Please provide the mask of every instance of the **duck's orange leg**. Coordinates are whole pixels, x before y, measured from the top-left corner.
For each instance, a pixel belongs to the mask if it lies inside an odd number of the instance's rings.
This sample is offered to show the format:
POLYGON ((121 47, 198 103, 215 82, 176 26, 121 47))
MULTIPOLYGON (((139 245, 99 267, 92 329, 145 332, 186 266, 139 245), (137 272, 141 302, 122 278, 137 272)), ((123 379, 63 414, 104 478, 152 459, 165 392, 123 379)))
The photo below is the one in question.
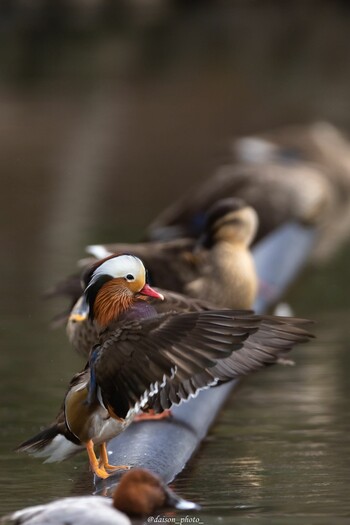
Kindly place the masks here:
POLYGON ((106 445, 105 443, 104 443, 100 445, 100 456, 99 465, 101 469, 114 471, 121 470, 130 470, 130 466, 124 465, 114 466, 109 464, 109 460, 106 445))
POLYGON ((170 409, 167 409, 162 412, 158 414, 157 415, 153 409, 150 409, 146 412, 138 415, 134 418, 134 422, 136 422, 148 420, 158 420, 167 419, 172 416, 172 413, 170 409))
POLYGON ((110 474, 106 472, 104 466, 100 466, 100 464, 95 454, 93 441, 89 440, 85 445, 89 458, 90 465, 93 472, 99 477, 103 479, 104 479, 108 478, 110 474))

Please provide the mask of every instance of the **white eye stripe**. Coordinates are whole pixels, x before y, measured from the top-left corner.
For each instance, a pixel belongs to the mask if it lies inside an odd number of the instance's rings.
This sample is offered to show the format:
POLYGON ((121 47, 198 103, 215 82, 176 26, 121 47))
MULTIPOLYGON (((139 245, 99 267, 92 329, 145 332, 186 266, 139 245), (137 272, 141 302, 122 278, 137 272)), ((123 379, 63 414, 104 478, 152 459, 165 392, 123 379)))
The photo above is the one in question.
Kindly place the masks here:
POLYGON ((108 260, 103 263, 95 270, 89 283, 88 288, 94 284, 101 275, 109 275, 113 278, 119 278, 117 277, 125 278, 130 281, 135 280, 135 276, 143 278, 145 281, 145 269, 141 260, 135 256, 127 255, 121 255, 108 260))

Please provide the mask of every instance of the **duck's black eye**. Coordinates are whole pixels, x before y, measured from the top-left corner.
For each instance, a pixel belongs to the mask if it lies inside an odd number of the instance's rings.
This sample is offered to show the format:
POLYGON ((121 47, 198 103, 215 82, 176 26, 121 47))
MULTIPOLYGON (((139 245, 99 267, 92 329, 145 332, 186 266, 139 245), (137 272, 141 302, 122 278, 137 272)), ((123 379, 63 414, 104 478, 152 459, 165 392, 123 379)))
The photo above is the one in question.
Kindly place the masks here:
POLYGON ((132 274, 128 274, 126 277, 126 278, 128 281, 132 281, 136 279, 135 278, 132 274))

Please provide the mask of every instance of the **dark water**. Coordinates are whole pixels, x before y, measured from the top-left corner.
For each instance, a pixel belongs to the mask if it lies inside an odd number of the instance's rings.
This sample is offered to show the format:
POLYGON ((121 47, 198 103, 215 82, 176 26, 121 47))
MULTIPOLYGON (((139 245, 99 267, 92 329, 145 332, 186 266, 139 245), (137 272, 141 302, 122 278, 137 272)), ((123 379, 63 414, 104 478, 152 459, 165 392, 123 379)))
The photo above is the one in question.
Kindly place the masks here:
MULTIPOLYGON (((62 331, 49 331, 48 321, 61 307, 41 300, 40 293, 71 271, 87 242, 140 239, 148 222, 165 205, 226 158, 228 137, 295 121, 327 118, 350 129, 348 93, 350 89, 348 10, 324 4, 317 11, 300 6, 287 13, 280 9, 206 9, 152 21, 138 32, 85 33, 75 40, 53 39, 39 47, 33 31, 5 32, 1 52, 5 65, 0 76, 1 254, 0 334, 1 340, 0 513, 67 495, 90 493, 93 489, 84 454, 62 464, 44 465, 39 461, 15 454, 13 448, 54 418, 71 375, 82 366, 69 347, 62 331)), ((325 267, 308 270, 288 297, 296 313, 317 319, 317 340, 295 352, 296 367, 268 369, 246 381, 225 408, 196 456, 174 485, 181 494, 204 505, 198 516, 205 524, 216 523, 346 523, 350 520, 349 485, 349 373, 350 302, 348 295, 350 248, 346 247, 325 267)))
POLYGON ((323 316, 318 329, 318 341, 295 352, 296 366, 292 368, 281 368, 267 371, 246 382, 226 407, 208 439, 190 468, 184 473, 176 484, 179 490, 184 489, 206 507, 202 521, 209 523, 232 523, 233 518, 239 522, 248 521, 262 523, 341 523, 350 517, 349 488, 349 443, 348 436, 350 424, 348 414, 349 383, 346 376, 349 365, 348 348, 349 329, 346 325, 348 316, 323 316))

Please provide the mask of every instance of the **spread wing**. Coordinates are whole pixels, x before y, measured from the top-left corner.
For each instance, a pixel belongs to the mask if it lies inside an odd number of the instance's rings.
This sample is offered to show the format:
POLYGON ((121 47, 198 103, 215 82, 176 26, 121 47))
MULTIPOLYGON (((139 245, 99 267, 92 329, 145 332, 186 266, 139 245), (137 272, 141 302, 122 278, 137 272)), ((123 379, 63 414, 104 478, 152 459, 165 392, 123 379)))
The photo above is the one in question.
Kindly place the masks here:
POLYGON ((180 391, 184 382, 207 369, 205 381, 206 385, 214 382, 214 378, 210 371, 217 361, 226 358, 233 352, 242 348, 244 341, 257 330, 261 322, 261 317, 250 313, 221 310, 179 314, 167 313, 148 319, 126 323, 113 332, 109 338, 101 345, 97 346, 91 354, 90 363, 97 385, 100 389, 104 404, 119 417, 124 418, 132 407, 143 407, 164 388, 169 378, 175 378, 174 387, 180 391))
POLYGON ((192 396, 199 390, 208 385, 208 374, 217 380, 224 382, 248 374, 266 366, 274 364, 281 360, 295 345, 307 341, 314 336, 308 332, 307 328, 310 322, 303 319, 266 316, 262 316, 259 328, 245 340, 240 348, 233 351, 231 355, 221 360, 214 366, 201 372, 182 382, 176 375, 167 380, 163 388, 149 400, 148 407, 160 412, 174 404, 178 404, 192 396))
POLYGON ((243 347, 216 365, 213 372, 220 381, 226 381, 238 376, 246 375, 264 366, 276 363, 281 359, 297 344, 306 342, 314 336, 305 329, 312 323, 303 319, 282 317, 264 316, 258 331, 253 334, 244 343, 243 347))

